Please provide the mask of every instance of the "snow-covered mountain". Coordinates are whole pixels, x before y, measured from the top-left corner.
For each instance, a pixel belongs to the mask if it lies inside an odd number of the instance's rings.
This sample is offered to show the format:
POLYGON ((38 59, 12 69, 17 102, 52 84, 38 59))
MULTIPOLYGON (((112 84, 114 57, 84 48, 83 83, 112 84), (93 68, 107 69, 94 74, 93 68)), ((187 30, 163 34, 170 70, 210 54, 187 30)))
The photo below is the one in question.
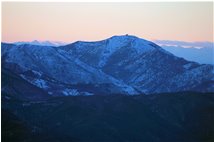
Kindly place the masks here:
POLYGON ((2 43, 2 61, 3 67, 11 70, 32 84, 44 90, 51 95, 81 95, 104 94, 127 94, 131 95, 136 94, 147 94, 167 92, 193 91, 206 92, 214 92, 214 67, 211 65, 203 65, 185 60, 182 58, 177 57, 161 48, 161 47, 151 42, 134 36, 126 35, 122 36, 114 36, 105 40, 94 42, 89 42, 79 41, 66 45, 57 47, 49 46, 43 46, 24 44, 25 45, 8 44, 2 43))
POLYGON ((28 44, 32 45, 45 46, 55 46, 55 47, 64 45, 68 44, 65 42, 51 41, 42 41, 35 40, 31 41, 28 41, 24 42, 26 41, 20 42, 15 42, 11 44, 21 45, 28 44))

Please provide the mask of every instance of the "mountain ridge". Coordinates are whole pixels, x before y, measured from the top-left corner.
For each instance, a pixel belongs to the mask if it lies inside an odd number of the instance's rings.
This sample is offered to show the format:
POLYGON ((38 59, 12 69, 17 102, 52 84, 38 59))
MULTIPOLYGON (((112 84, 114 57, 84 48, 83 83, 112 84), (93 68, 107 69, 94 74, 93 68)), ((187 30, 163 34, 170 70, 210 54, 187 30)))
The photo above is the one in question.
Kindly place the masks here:
MULTIPOLYGON (((209 64, 213 65, 214 64, 213 53, 214 55, 213 43, 204 41, 205 42, 188 42, 184 41, 168 40, 152 40, 154 43, 160 46, 167 51, 175 55, 176 56, 181 57, 189 61, 197 62, 201 64, 209 64), (201 56, 200 57, 200 58, 197 57, 201 56)), ((12 44, 21 45, 26 44, 34 45, 49 46, 53 46, 55 47, 62 46, 75 43, 82 42, 88 43, 93 42, 98 42, 96 41, 86 41, 82 40, 73 42, 72 43, 59 41, 52 41, 46 40, 44 41, 35 40, 31 41, 15 42, 11 43, 12 44)), ((119 35, 115 36, 113 36, 108 38, 108 39, 113 38, 115 37, 119 37, 119 35)), ((136 36, 132 35, 127 35, 130 36, 138 38, 136 36)), ((102 40, 104 41, 107 40, 107 39, 102 40)), ((121 35, 124 36, 128 36, 126 35, 121 35)))
MULTIPOLYGON (((90 42, 79 41, 69 44, 56 47, 48 46, 26 45, 2 44, 2 58, 4 58, 4 64, 14 63, 20 66, 24 70, 20 74, 24 78, 30 78, 32 79, 27 81, 31 82, 37 79, 30 76, 24 73, 29 70, 40 72, 46 76, 60 82, 70 84, 70 86, 80 84, 92 84, 92 88, 96 88, 96 86, 103 86, 102 92, 108 94, 126 94, 130 95, 135 94, 147 94, 169 92, 189 91, 210 92, 214 92, 214 82, 213 65, 202 65, 195 62, 190 62, 184 59, 175 56, 169 52, 164 50, 158 45, 147 40, 142 39, 135 36, 124 35, 122 36, 113 36, 105 40, 90 42)), ((51 86, 48 90, 57 90, 51 94, 62 94, 66 89, 73 93, 73 89, 66 88, 57 89, 57 84, 53 85, 50 81, 43 79, 42 80, 51 86)), ((94 90, 92 94, 96 94, 96 89, 90 89, 94 90)), ((81 90, 75 89, 78 93, 81 90)), ((63 86, 61 83, 58 86, 63 86)))

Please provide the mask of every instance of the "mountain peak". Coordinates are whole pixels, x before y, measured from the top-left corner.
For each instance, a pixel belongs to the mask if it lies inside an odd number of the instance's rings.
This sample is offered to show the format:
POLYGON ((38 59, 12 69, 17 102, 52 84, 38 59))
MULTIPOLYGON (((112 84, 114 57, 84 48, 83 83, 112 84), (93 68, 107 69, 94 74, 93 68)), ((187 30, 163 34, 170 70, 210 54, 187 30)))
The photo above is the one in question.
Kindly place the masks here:
POLYGON ((108 44, 108 46, 107 47, 112 49, 113 48, 118 48, 116 49, 123 47, 129 47, 136 50, 138 53, 142 53, 146 51, 149 51, 160 48, 159 46, 149 41, 138 37, 133 35, 129 35, 127 34, 125 35, 119 35, 113 36, 108 39, 107 38, 108 44))
POLYGON ((138 39, 138 37, 133 35, 126 34, 124 35, 115 35, 111 37, 110 38, 110 39, 117 38, 123 38, 128 39, 126 38, 133 39, 138 39))

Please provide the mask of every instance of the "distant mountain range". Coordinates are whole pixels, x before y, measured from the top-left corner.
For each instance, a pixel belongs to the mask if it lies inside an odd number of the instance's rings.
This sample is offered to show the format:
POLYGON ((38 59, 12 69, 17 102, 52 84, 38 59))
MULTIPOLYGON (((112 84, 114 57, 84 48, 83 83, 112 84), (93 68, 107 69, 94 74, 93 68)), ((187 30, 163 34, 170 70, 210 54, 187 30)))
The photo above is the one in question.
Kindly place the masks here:
POLYGON ((168 40, 155 40, 152 42, 154 42, 159 45, 166 45, 171 46, 169 45, 174 46, 180 46, 188 48, 188 47, 191 48, 199 48, 197 49, 202 48, 208 47, 209 48, 213 48, 213 42, 188 42, 184 41, 168 40))
POLYGON ((194 61, 203 64, 213 64, 214 66, 214 47, 212 42, 188 42, 178 41, 160 40, 155 40, 154 42, 159 45, 166 50, 179 57, 181 57, 185 59, 190 61, 194 61))
MULTIPOLYGON (((129 95, 144 94, 150 94, 168 92, 197 91, 195 92, 214 92, 214 66, 188 61, 182 58, 177 57, 152 42, 130 35, 125 35, 123 36, 115 36, 101 41, 93 42, 89 42, 79 41, 61 46, 56 46, 29 44, 12 44, 2 43, 2 56, 1 54, 3 71, 11 72, 7 76, 18 78, 25 85, 27 81, 36 90, 51 95, 70 95, 74 96, 79 95, 96 95, 123 94, 129 95)), ((2 87, 2 91, 8 93, 17 92, 17 88, 21 92, 25 90, 20 87, 16 88, 6 84, 2 87)))
POLYGON ((47 46, 59 46, 68 44, 65 42, 51 41, 43 41, 33 40, 35 41, 31 41, 27 42, 29 41, 25 42, 24 41, 22 42, 15 42, 11 44, 21 45, 28 44, 32 45, 47 46))

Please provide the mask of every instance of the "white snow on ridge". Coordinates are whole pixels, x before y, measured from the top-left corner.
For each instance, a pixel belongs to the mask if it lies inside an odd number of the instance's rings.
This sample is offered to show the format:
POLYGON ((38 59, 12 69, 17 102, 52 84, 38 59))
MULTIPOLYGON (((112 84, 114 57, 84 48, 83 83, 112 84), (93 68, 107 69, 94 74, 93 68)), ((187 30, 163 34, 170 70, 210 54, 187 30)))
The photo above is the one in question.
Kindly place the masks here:
POLYGON ((132 43, 132 47, 136 50, 138 54, 141 54, 146 52, 151 51, 155 49, 156 48, 149 44, 151 43, 151 42, 143 40, 144 39, 137 38, 139 39, 134 40, 132 43))
POLYGON ((35 79, 32 83, 38 87, 40 88, 47 89, 48 87, 45 81, 46 80, 40 79, 35 79))
POLYGON ((99 79, 101 82, 112 83, 117 86, 121 88, 124 92, 129 94, 132 95, 137 94, 137 93, 131 86, 127 85, 122 81, 120 81, 111 76, 107 74, 106 74, 100 70, 96 70, 96 69, 86 64, 78 59, 76 59, 75 62, 82 67, 93 73, 94 73, 100 77, 99 79))
POLYGON ((184 69, 189 69, 192 65, 192 63, 188 63, 188 64, 183 65, 184 69))
POLYGON ((78 91, 75 89, 65 89, 61 92, 66 96, 75 96, 79 95, 78 91))
POLYGON ((102 56, 102 57, 99 63, 99 67, 103 67, 106 63, 108 59, 113 53, 122 48, 125 46, 131 46, 129 47, 136 49, 134 50, 138 51, 136 52, 141 54, 148 51, 154 50, 155 48, 149 44, 150 42, 146 40, 138 38, 138 37, 127 35, 123 35, 125 36, 114 36, 106 40, 107 44, 103 51, 102 56))
POLYGON ((112 82, 112 83, 122 89, 123 92, 124 90, 124 93, 131 95, 135 95, 139 93, 132 87, 124 83, 123 81, 119 80, 116 79, 111 76, 108 76, 108 77, 112 82))
POLYGON ((25 75, 21 74, 20 76, 25 80, 30 83, 40 88, 44 89, 48 89, 49 88, 45 80, 41 79, 35 79, 31 80, 26 77, 25 75))
POLYGON ((34 74, 39 76, 40 78, 42 75, 42 73, 34 70, 31 71, 34 73, 34 74))
POLYGON ((93 93, 85 92, 78 92, 78 90, 76 89, 69 89, 67 88, 63 90, 62 93, 66 96, 78 96, 79 95, 88 96, 95 95, 93 93))
POLYGON ((28 80, 23 74, 19 75, 25 80, 28 81, 28 80))
POLYGON ((122 36, 123 37, 119 36, 114 36, 106 40, 107 42, 106 48, 105 46, 102 54, 102 57, 99 63, 99 67, 103 67, 106 63, 109 57, 116 51, 122 47, 128 44, 128 43, 130 39, 126 38, 128 37, 122 36))
POLYGON ((84 96, 90 96, 95 94, 88 92, 83 92, 84 96))

